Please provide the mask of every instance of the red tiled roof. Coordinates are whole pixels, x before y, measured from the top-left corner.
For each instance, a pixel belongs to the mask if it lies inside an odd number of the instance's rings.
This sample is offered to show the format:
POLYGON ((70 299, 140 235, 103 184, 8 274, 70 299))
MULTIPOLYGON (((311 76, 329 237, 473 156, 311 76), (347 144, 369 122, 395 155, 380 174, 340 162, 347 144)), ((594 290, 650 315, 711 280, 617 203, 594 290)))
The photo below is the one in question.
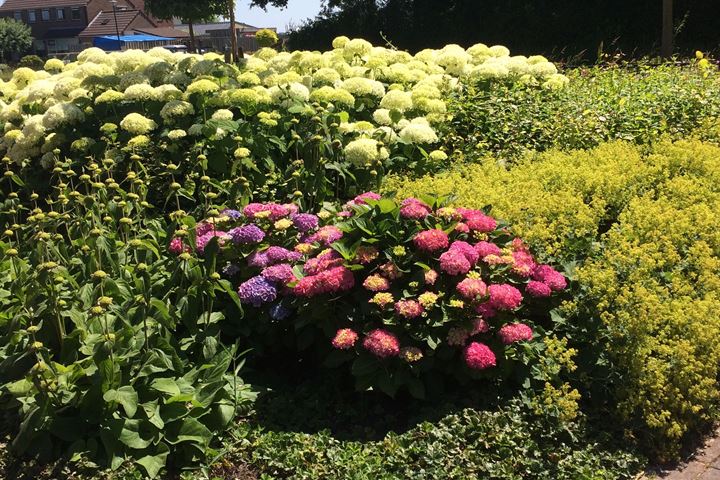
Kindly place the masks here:
POLYGON ((21 10, 59 7, 86 6, 89 2, 89 0, 6 0, 0 7, 0 11, 15 10, 21 10))
POLYGON ((79 35, 81 37, 94 37, 106 35, 114 35, 118 31, 122 35, 137 17, 142 13, 137 10, 117 10, 114 15, 112 11, 107 12, 103 11, 98 14, 79 35), (117 28, 116 30, 115 16, 117 19, 117 28))

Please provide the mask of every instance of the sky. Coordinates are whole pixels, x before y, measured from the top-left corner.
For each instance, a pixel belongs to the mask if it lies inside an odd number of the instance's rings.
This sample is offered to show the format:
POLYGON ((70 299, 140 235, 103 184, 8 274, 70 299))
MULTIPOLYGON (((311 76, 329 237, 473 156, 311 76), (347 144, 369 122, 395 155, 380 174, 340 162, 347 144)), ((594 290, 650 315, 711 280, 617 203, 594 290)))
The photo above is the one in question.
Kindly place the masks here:
POLYGON ((310 18, 314 18, 321 8, 321 0, 289 0, 287 8, 281 10, 273 7, 268 7, 266 12, 262 9, 257 7, 249 8, 250 0, 239 0, 237 3, 237 21, 242 22, 259 27, 276 27, 280 33, 287 30, 287 25, 291 23, 296 24, 300 24, 303 19, 310 18))

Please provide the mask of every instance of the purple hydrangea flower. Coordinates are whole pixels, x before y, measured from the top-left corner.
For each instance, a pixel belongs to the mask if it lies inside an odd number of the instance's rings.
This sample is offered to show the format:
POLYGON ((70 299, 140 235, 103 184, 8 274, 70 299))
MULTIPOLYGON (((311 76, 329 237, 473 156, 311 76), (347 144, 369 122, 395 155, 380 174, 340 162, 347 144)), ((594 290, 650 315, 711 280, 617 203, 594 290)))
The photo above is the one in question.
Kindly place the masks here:
POLYGON ((238 220, 239 219, 243 216, 241 212, 237 210, 231 209, 226 209, 221 212, 221 215, 227 216, 234 220, 238 220))
POLYGON ((316 215, 312 214, 304 213, 299 214, 295 214, 290 217, 294 225, 300 232, 305 233, 309 231, 317 228, 319 224, 319 219, 316 215))
POLYGON ((233 241, 236 244, 249 244, 261 242, 265 237, 265 232, 257 226, 253 224, 249 224, 243 226, 234 228, 229 231, 233 241))
POLYGON ((271 306, 269 310, 270 317, 274 320, 283 320, 287 318, 292 314, 292 310, 280 303, 271 306))
POLYGON ((285 284, 297 280, 290 265, 286 263, 275 265, 265 268, 261 273, 262 276, 268 280, 276 283, 285 284))
POLYGON ((268 259, 268 264, 273 264, 287 262, 294 262, 298 261, 302 258, 302 254, 283 248, 284 247, 271 246, 264 252, 268 259))
POLYGON ((218 243, 221 247, 227 239, 228 240, 230 237, 226 232, 220 231, 211 231, 196 237, 196 246, 197 250, 200 254, 204 254, 204 251, 206 247, 211 240, 216 237, 218 238, 218 243))
POLYGON ((269 260, 265 252, 254 252, 247 257, 247 262, 249 266, 259 268, 266 268, 269 264, 269 260))
POLYGON ((261 276, 255 276, 241 284, 238 289, 238 294, 242 303, 249 304, 255 307, 260 307, 262 304, 274 301, 277 297, 277 291, 274 285, 269 281, 261 276))

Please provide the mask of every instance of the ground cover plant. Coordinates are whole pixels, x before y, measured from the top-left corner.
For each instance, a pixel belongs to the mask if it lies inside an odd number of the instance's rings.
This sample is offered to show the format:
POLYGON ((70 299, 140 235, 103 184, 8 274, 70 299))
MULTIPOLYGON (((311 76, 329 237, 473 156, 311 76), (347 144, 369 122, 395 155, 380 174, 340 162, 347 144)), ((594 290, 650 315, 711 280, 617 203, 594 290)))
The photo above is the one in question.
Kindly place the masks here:
POLYGON ((662 142, 646 149, 618 141, 588 151, 530 154, 510 170, 490 161, 482 165, 468 165, 446 173, 413 181, 390 179, 385 187, 405 195, 418 195, 426 191, 453 192, 472 206, 487 202, 493 204, 495 212, 512 223, 513 231, 537 250, 539 258, 576 264, 573 277, 579 282, 573 299, 560 308, 570 345, 578 350, 579 380, 586 385, 586 397, 623 420, 630 433, 644 445, 648 453, 664 459, 674 458, 684 442, 697 436, 718 417, 718 346, 714 339, 720 325, 712 312, 719 304, 716 273, 719 252, 717 205, 718 147, 695 141, 674 143, 662 142), (527 192, 531 192, 535 201, 527 204, 527 192))

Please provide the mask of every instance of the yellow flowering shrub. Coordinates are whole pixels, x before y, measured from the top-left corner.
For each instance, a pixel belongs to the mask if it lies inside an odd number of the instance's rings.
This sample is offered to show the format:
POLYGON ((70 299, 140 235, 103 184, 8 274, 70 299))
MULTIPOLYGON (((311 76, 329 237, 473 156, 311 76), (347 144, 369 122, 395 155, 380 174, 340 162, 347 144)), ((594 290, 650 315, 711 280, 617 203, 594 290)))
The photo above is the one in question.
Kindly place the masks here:
MULTIPOLYGON (((441 175, 416 179, 390 178, 384 187, 404 197, 432 192, 457 195, 457 202, 474 207, 492 205, 494 215, 511 223, 513 230, 546 255, 565 260, 578 260, 576 296, 565 304, 562 314, 575 326, 597 324, 601 334, 589 341, 611 364, 610 392, 618 414, 650 454, 662 459, 674 458, 685 440, 719 417, 720 391, 717 379, 720 372, 720 241, 720 147, 697 140, 672 143, 667 141, 645 148, 622 143, 607 143, 588 151, 528 154, 510 169, 489 160, 482 164, 461 165, 441 175)), ((547 390, 547 398, 554 398, 558 392, 547 390)))

